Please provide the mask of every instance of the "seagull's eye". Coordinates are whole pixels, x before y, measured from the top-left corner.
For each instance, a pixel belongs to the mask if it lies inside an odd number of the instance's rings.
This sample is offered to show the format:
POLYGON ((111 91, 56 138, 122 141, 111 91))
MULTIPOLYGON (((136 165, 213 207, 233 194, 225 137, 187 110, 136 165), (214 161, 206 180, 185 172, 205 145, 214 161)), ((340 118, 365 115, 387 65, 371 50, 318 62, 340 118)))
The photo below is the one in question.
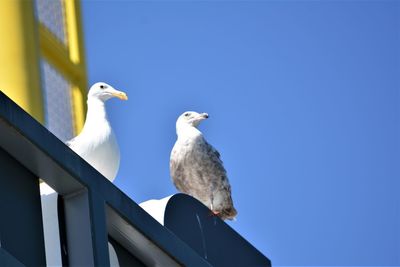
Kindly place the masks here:
POLYGON ((104 85, 100 85, 101 90, 102 89, 105 89, 107 87, 104 85))
POLYGON ((185 113, 184 116, 187 117, 191 114, 188 113, 185 113))

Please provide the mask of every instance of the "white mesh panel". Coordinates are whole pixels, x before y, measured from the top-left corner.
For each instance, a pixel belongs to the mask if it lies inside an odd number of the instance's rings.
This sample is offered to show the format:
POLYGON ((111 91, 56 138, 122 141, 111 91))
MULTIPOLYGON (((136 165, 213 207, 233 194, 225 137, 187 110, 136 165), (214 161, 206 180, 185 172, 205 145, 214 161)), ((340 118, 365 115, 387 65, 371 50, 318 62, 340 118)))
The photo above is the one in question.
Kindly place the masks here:
POLYGON ((63 0, 35 0, 36 5, 37 13, 39 21, 48 29, 65 45, 67 45, 67 36, 65 19, 64 4, 63 0))
POLYGON ((73 137, 73 124, 71 98, 71 87, 68 81, 54 68, 45 60, 41 60, 42 75, 43 89, 45 101, 45 111, 46 127, 55 135, 63 141, 67 141, 73 137))

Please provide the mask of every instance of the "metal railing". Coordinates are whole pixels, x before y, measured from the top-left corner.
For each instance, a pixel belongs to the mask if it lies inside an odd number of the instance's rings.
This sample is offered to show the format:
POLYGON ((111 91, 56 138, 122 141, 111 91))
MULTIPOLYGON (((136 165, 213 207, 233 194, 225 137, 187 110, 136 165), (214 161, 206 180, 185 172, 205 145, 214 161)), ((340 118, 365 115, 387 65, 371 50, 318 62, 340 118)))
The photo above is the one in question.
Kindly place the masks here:
POLYGON ((139 206, 30 116, 5 95, 0 92, 0 217, 0 262, 13 266, 45 266, 43 228, 40 204, 39 177, 54 189, 63 198, 64 206, 68 262, 69 266, 109 266, 108 242, 110 238, 135 258, 147 266, 212 266, 179 238, 157 222, 139 206))

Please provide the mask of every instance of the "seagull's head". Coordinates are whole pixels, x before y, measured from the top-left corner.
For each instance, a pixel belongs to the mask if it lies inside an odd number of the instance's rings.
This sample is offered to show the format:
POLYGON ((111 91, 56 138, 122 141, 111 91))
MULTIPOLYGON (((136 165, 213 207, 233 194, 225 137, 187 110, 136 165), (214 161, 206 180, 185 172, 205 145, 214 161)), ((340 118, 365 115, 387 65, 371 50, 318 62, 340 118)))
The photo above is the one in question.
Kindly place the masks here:
POLYGON ((98 82, 91 86, 91 87, 88 93, 88 99, 98 99, 104 102, 111 98, 116 97, 122 100, 126 100, 128 99, 127 94, 123 92, 115 89, 110 85, 107 84, 103 82, 98 82))
POLYGON ((181 114, 177 120, 176 124, 177 128, 180 128, 182 126, 188 126, 197 127, 200 123, 202 121, 208 118, 210 116, 206 113, 199 113, 192 111, 187 111, 182 114, 181 114))

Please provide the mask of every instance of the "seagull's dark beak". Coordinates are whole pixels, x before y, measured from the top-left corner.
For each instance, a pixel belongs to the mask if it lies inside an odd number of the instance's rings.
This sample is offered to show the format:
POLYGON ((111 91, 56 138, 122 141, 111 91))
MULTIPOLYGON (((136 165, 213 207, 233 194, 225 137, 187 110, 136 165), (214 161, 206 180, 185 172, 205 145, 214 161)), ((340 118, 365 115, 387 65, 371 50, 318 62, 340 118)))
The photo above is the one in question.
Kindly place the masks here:
POLYGON ((200 121, 202 121, 208 118, 210 116, 206 113, 202 113, 195 116, 195 117, 190 120, 190 123, 194 124, 192 125, 196 127, 202 122, 200 121))
POLYGON ((210 118, 209 117, 208 113, 203 113, 199 115, 204 119, 210 118))

